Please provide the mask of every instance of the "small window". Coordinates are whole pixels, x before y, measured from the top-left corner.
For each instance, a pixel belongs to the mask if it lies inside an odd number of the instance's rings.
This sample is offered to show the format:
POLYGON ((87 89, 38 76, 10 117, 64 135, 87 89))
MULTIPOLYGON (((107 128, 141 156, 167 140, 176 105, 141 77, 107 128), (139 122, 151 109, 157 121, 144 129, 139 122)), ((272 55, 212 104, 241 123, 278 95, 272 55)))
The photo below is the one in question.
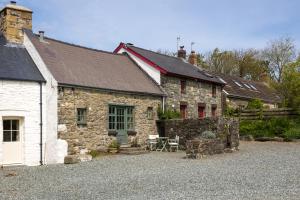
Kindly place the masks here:
POLYGON ((212 85, 212 97, 214 97, 215 99, 216 95, 216 85, 212 85))
POLYGON ((199 119, 203 119, 205 116, 205 105, 203 104, 199 105, 198 106, 198 117, 199 119))
POLYGON ((181 94, 185 94, 186 92, 186 81, 185 80, 181 80, 180 82, 181 86, 181 94))
POLYGON ((19 125, 19 120, 3 120, 3 142, 15 142, 20 141, 20 135, 19 130, 20 132, 19 125))
POLYGON ((187 105, 185 104, 181 104, 180 107, 180 114, 182 119, 186 119, 187 117, 187 105))
POLYGON ((87 123, 87 109, 85 108, 77 108, 77 125, 86 125, 87 123))
POLYGON ((242 88, 244 87, 239 83, 240 82, 235 81, 234 82, 235 84, 242 88))
POLYGON ((250 84, 250 87, 255 90, 257 90, 257 89, 254 85, 250 84))
POLYGON ((153 120, 153 107, 148 107, 147 110, 147 119, 149 120, 153 120))

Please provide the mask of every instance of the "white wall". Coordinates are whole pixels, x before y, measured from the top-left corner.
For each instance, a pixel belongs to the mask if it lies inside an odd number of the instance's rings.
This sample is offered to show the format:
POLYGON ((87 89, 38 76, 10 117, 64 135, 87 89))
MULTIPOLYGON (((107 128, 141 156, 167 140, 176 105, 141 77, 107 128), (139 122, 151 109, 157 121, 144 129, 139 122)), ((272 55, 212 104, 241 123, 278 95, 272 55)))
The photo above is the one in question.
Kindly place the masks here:
MULTIPOLYGON (((2 147, 3 133, 2 121, 3 117, 20 117, 24 119, 24 128, 23 126, 24 133, 22 134, 23 146, 22 154, 23 160, 22 164, 31 166, 40 164, 40 98, 40 87, 39 83, 35 82, 9 81, 0 80, 0 142, 0 166, 3 161, 2 147)), ((44 98, 46 93, 43 93, 44 98)))
POLYGON ((57 88, 58 84, 57 82, 49 70, 36 49, 26 34, 24 34, 24 42, 23 44, 40 71, 47 82, 45 88, 45 92, 46 94, 44 100, 45 110, 44 115, 45 113, 44 127, 46 128, 46 132, 45 157, 45 163, 48 164, 59 163, 63 162, 63 158, 67 153, 67 142, 65 141, 58 140, 57 136, 58 118, 58 113, 57 105, 58 95, 57 88))
POLYGON ((144 71, 150 75, 154 81, 160 85, 161 83, 160 71, 155 68, 152 66, 148 64, 136 56, 126 50, 127 49, 122 48, 117 52, 121 54, 124 52, 125 52, 140 66, 144 71))

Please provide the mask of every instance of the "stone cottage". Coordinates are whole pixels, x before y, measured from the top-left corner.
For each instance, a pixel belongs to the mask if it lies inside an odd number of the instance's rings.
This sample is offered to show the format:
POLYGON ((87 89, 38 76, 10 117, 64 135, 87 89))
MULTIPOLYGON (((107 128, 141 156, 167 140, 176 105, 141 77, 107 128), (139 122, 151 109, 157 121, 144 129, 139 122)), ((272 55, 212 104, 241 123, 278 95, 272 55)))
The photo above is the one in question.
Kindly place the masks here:
POLYGON ((30 56, 23 43, 23 33, 22 28, 26 28, 31 29, 32 10, 15 4, 15 2, 11 2, 0 11, 0 165, 35 165, 56 163, 63 162, 66 150, 66 143, 57 139, 57 121, 55 121, 55 115, 51 115, 51 110, 56 109, 56 105, 51 106, 51 99, 52 83, 47 79, 47 75, 44 71, 39 69, 30 56))
POLYGON ((225 84, 214 76, 200 69, 193 65, 195 62, 195 58, 191 57, 188 62, 186 59, 186 52, 182 46, 178 53, 178 57, 169 56, 137 47, 131 44, 122 43, 113 51, 116 53, 126 53, 145 70, 153 80, 162 87, 167 94, 167 96, 164 100, 165 109, 170 109, 180 111, 182 118, 199 118, 220 116, 222 113, 222 104, 221 99, 222 89, 225 84))
POLYGON ((144 143, 149 134, 157 134, 155 122, 157 115, 158 106, 161 105, 164 94, 159 87, 135 62, 125 55, 121 55, 80 46, 75 45, 45 37, 43 31, 37 36, 30 31, 26 30, 24 39, 25 46, 29 49, 32 56, 38 55, 52 75, 57 83, 57 94, 59 138, 68 141, 68 154, 77 154, 84 151, 107 147, 115 137, 122 144, 127 144, 136 139, 138 143, 144 143))

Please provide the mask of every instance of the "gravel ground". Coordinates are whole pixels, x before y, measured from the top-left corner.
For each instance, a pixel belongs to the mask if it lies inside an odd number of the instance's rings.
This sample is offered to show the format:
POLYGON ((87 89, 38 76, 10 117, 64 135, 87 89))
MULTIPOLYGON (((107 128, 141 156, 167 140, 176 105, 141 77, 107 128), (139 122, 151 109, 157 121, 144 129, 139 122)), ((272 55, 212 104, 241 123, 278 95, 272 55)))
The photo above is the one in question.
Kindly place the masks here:
POLYGON ((241 142, 240 151, 230 154, 215 155, 201 160, 190 160, 184 159, 184 153, 153 153, 135 156, 124 156, 120 155, 103 157, 95 161, 73 165, 57 165, 37 167, 29 167, 7 168, 0 170, 0 199, 61 199, 65 200, 70 199, 136 199, 140 200, 147 199, 239 199, 264 199, 269 200, 278 199, 300 199, 300 143, 271 143, 241 142), (7 176, 10 172, 12 176, 7 176))

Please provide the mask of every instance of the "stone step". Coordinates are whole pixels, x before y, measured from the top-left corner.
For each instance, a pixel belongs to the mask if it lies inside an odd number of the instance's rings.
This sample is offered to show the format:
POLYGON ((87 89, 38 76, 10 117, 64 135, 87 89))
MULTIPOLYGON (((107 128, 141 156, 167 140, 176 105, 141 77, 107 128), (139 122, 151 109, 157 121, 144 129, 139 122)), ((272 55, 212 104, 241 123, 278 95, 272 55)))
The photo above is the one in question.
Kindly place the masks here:
POLYGON ((136 155, 148 153, 149 152, 144 149, 140 147, 122 147, 119 149, 119 153, 121 154, 132 155, 136 155))

